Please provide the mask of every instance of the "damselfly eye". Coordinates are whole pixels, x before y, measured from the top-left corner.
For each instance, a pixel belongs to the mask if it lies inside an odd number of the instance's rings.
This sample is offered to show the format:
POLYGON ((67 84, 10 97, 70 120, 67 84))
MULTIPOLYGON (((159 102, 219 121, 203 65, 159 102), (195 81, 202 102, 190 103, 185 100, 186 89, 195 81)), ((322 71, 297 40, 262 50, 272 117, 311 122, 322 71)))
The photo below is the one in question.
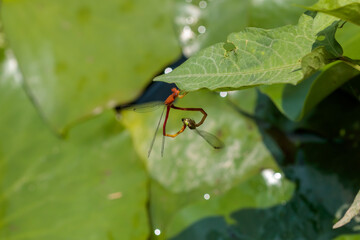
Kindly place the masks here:
POLYGON ((190 120, 189 122, 190 119, 186 118, 182 118, 182 122, 187 126, 191 125, 190 124, 190 120))

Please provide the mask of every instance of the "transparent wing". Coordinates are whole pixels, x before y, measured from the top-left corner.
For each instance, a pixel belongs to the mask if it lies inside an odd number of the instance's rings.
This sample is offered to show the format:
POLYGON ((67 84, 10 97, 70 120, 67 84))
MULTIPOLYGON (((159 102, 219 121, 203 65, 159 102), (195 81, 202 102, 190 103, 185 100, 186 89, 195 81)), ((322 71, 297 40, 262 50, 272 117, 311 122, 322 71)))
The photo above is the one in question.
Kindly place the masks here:
POLYGON ((196 129, 192 129, 199 135, 210 144, 213 148, 218 149, 220 149, 224 147, 225 146, 223 142, 218 138, 214 135, 205 131, 201 130, 199 130, 195 128, 196 129))
POLYGON ((165 144, 165 137, 163 134, 162 142, 161 155, 162 158, 163 156, 165 144))
MULTIPOLYGON (((159 120, 155 131, 154 136, 151 142, 148 153, 148 158, 149 158, 154 144, 156 137, 159 127, 161 121, 166 107, 165 104, 159 120)), ((163 142, 162 147, 164 144, 163 142)), ((164 142, 164 139, 163 140, 164 142)))
POLYGON ((151 102, 139 104, 135 104, 130 106, 125 107, 126 110, 132 110, 139 113, 149 112, 153 111, 157 109, 161 106, 164 106, 164 102, 160 101, 154 101, 156 102, 151 102))

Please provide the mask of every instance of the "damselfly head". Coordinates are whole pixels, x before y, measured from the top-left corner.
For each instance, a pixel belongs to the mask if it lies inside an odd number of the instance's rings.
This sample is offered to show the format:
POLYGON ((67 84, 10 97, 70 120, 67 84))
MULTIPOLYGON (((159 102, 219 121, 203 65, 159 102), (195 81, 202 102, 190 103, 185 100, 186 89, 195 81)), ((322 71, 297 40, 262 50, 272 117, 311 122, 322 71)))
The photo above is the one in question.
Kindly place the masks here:
POLYGON ((175 96, 179 95, 180 91, 176 88, 172 88, 171 91, 177 95, 175 96))

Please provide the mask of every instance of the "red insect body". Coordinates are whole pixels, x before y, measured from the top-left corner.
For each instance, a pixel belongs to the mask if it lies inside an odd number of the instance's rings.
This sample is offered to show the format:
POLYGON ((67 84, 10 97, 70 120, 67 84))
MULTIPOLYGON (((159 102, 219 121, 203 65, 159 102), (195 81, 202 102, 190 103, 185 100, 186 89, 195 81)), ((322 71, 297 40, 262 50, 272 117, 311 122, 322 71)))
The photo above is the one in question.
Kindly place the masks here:
MULTIPOLYGON (((180 91, 176 88, 172 88, 171 91, 174 92, 170 95, 169 96, 164 102, 164 104, 168 106, 172 104, 179 95, 180 91)), ((180 97, 181 99, 183 95, 181 95, 180 97)))

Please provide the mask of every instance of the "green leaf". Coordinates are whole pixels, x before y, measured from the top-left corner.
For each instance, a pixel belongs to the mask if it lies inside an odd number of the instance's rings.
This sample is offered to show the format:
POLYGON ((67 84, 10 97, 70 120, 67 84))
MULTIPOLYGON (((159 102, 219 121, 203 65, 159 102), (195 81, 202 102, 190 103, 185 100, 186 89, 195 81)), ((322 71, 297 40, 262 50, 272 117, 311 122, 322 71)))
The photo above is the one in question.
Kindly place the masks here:
POLYGON ((6 36, 17 59, 29 93, 38 109, 55 129, 60 131, 82 119, 97 115, 105 109, 111 108, 118 103, 129 102, 137 96, 152 77, 165 65, 174 60, 179 54, 178 44, 171 25, 173 7, 171 1, 163 0, 138 1, 122 0, 112 0, 101 3, 97 1, 79 0, 81 1, 61 0, 50 1, 44 0, 4 0, 1 6, 1 14, 6 36))
POLYGON ((60 139, 52 134, 39 116, 23 91, 22 87, 6 69, 1 69, 0 84, 0 107, 1 111, 0 130, 0 239, 14 240, 19 239, 38 240, 59 239, 112 239, 145 240, 148 235, 146 204, 147 196, 146 191, 148 179, 144 168, 134 152, 129 133, 115 121, 112 113, 104 113, 99 117, 80 125, 73 130, 67 139, 60 139))
POLYGON ((335 39, 335 31, 337 27, 337 22, 334 22, 333 24, 319 33, 317 40, 313 46, 317 48, 303 58, 301 62, 304 80, 295 86, 288 84, 280 84, 268 86, 261 86, 261 90, 270 97, 282 113, 292 120, 299 120, 321 101, 335 90, 353 77, 360 73, 359 68, 355 62, 350 59, 342 57, 342 48, 335 39), (340 61, 328 64, 338 58, 342 58, 348 62, 340 61))
POLYGON ((360 1, 358 0, 319 0, 316 4, 310 7, 304 7, 307 9, 314 11, 322 12, 339 18, 353 23, 359 25, 360 25, 360 1))
MULTIPOLYGON (((296 84, 303 78, 303 74, 299 71, 302 57, 311 52, 313 45, 317 40, 319 32, 330 26, 336 28, 335 19, 319 13, 315 18, 305 15, 301 17, 297 26, 289 26, 268 30, 253 28, 248 28, 241 32, 229 35, 227 42, 235 45, 235 50, 227 51, 224 47, 224 43, 219 43, 205 49, 189 59, 183 64, 170 73, 153 79, 156 81, 175 82, 180 89, 187 91, 194 91, 203 88, 207 88, 211 90, 228 89, 234 90, 252 86, 277 84, 278 83, 287 83, 296 84)), ((329 35, 323 35, 326 39, 329 35)))
POLYGON ((353 77, 360 74, 358 70, 354 68, 344 61, 337 61, 327 65, 313 74, 309 77, 301 82, 296 86, 288 84, 283 84, 261 87, 261 91, 267 94, 272 100, 280 111, 290 119, 293 120, 299 120, 321 101, 338 88, 353 77))
MULTIPOLYGON (((343 52, 341 45, 337 42, 335 38, 335 34, 338 28, 338 21, 336 21, 332 23, 332 24, 321 31, 317 33, 317 38, 315 42, 312 47, 315 49, 319 47, 324 47, 328 53, 333 55, 333 58, 342 56, 343 52)), ((302 59, 302 66, 303 68, 303 63, 304 59, 302 59)), ((327 57, 328 59, 331 57, 327 57)), ((328 63, 329 61, 325 62, 328 63)))
POLYGON ((342 218, 335 224, 334 224, 333 228, 337 228, 341 227, 350 222, 352 218, 353 218, 360 213, 360 191, 359 191, 350 207, 342 218))

